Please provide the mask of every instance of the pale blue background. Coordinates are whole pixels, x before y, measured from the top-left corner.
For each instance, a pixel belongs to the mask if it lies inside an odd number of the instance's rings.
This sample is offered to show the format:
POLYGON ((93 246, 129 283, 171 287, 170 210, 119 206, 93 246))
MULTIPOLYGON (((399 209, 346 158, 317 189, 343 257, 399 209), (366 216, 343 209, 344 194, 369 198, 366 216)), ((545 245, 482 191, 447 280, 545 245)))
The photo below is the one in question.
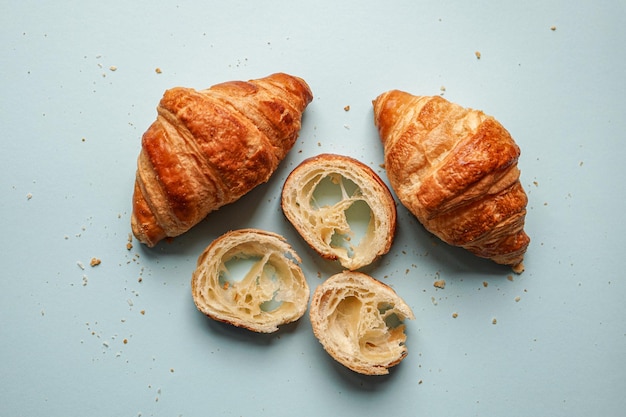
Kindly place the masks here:
POLYGON ((625 227, 625 190, 626 4, 622 1, 249 1, 5 1, 0 1, 0 119, 2 130, 0 213, 2 219, 0 301, 0 413, 4 416, 290 416, 294 415, 497 416, 622 416, 626 407, 625 227), (212 239, 231 228, 258 227, 282 233, 303 258, 303 267, 312 288, 338 269, 311 252, 280 214, 279 195, 284 178, 303 158, 323 152, 345 153, 372 166, 386 182, 380 143, 372 121, 371 99, 392 87, 418 94, 435 94, 494 115, 508 128, 522 149, 522 181, 530 197, 526 228, 532 239, 523 275, 507 279, 511 272, 434 240, 402 207, 395 246, 369 273, 394 287, 415 311, 416 319, 407 325, 409 357, 387 377, 363 377, 333 363, 312 335, 308 317, 274 335, 258 335, 209 321, 196 311, 190 295, 189 280, 198 255, 212 239), (149 250, 136 243, 127 251, 132 188, 141 135, 155 117, 155 108, 164 90, 177 85, 202 88, 227 80, 257 78, 281 70, 307 79, 316 97, 307 110, 298 142, 270 182, 211 217, 183 237, 149 250), (448 283, 443 291, 432 286, 440 277, 448 283), (93 256, 103 260, 95 269, 87 265, 93 256))

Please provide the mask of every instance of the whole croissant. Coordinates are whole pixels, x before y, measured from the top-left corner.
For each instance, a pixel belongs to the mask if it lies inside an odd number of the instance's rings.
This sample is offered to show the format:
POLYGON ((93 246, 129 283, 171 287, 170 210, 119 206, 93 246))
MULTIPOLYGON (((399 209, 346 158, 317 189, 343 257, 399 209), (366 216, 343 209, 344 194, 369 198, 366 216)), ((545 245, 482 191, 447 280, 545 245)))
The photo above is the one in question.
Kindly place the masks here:
POLYGON ((496 120, 480 111, 464 108, 439 96, 415 96, 405 92, 394 90, 382 94, 373 101, 375 122, 384 146, 385 165, 390 183, 402 203, 415 215, 425 228, 449 244, 463 247, 481 257, 488 258, 499 264, 511 265, 516 272, 523 270, 522 262, 530 240, 524 231, 527 197, 519 180, 520 172, 517 165, 520 150, 506 129, 496 120))
POLYGON ((225 82, 200 91, 189 88, 176 87, 166 91, 157 108, 157 119, 143 135, 133 196, 132 230, 137 239, 149 246, 153 246, 162 239, 182 234, 205 218, 208 213, 236 200, 261 183, 266 182, 294 144, 300 131, 303 111, 313 98, 310 88, 303 79, 278 72, 258 80, 225 82))

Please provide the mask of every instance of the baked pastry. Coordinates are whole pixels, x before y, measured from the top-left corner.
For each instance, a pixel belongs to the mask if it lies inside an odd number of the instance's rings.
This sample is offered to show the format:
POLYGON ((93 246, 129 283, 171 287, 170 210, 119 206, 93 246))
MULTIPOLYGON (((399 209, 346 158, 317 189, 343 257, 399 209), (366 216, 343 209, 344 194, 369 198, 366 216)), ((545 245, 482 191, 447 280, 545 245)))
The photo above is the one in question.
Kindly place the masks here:
POLYGON ((402 323, 404 319, 415 319, 412 310, 390 287, 364 273, 351 271, 344 271, 329 278, 317 287, 313 295, 310 308, 310 318, 314 334, 330 356, 343 365, 356 372, 367 375, 381 375, 389 373, 389 368, 401 362, 407 354, 405 327, 402 323))
POLYGON ((355 159, 345 156, 330 154, 322 154, 305 160, 290 173, 283 186, 281 202, 282 209, 286 217, 307 243, 325 259, 338 260, 344 268, 354 270, 370 264, 376 259, 389 251, 394 238, 396 223, 396 209, 395 202, 388 188, 376 173, 366 165, 355 159))
POLYGON ((415 96, 402 91, 394 90, 382 94, 373 101, 375 122, 384 146, 384 161, 390 184, 400 200, 428 230, 449 244, 463 247, 481 257, 488 258, 499 264, 511 265, 517 273, 523 270, 523 258, 530 241, 524 230, 527 196, 519 180, 520 172, 517 165, 520 149, 506 129, 496 120, 480 111, 461 107, 438 96, 415 96))
POLYGON ((177 87, 166 91, 157 108, 157 119, 143 135, 135 182, 131 223, 133 233, 140 242, 152 247, 163 238, 180 235, 205 218, 208 213, 237 200, 256 186, 267 181, 293 145, 299 133, 303 111, 312 99, 312 94, 304 79, 281 73, 248 82, 236 81, 222 83, 201 91, 188 88, 177 87))
POLYGON ((271 333, 278 330, 278 326, 296 321, 305 313, 309 299, 309 287, 298 264, 301 260, 283 237, 274 233, 255 229, 242 229, 226 233, 212 242, 198 258, 196 270, 192 274, 191 288, 193 299, 199 311, 216 320, 261 333, 271 333))

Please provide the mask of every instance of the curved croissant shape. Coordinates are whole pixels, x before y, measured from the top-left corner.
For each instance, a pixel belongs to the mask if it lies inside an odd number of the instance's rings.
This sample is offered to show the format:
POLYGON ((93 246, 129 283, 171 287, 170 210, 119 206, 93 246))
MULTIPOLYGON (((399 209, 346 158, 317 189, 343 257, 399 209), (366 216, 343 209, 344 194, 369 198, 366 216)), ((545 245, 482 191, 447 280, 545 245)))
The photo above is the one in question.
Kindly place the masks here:
POLYGON ((374 171, 359 161, 346 156, 330 154, 322 154, 305 160, 291 172, 284 184, 281 201, 282 209, 286 217, 307 243, 325 259, 338 260, 343 267, 353 270, 369 265, 376 259, 389 251, 394 238, 396 223, 396 206, 390 191, 374 171))
POLYGON ((381 375, 389 373, 389 369, 402 361, 408 353, 405 343, 406 339, 402 322, 406 319, 415 319, 412 310, 390 287, 361 272, 344 271, 329 278, 315 290, 310 307, 310 316, 314 334, 330 356, 343 365, 356 372, 368 375, 381 375))
POLYGON ((517 165, 520 150, 507 130, 496 120, 480 111, 461 107, 438 96, 415 96, 397 89, 382 94, 374 100, 374 119, 384 146, 385 164, 390 183, 401 202, 410 210, 427 229, 447 243, 465 248, 478 256, 490 259, 499 264, 511 265, 517 273, 523 270, 522 261, 530 240, 524 231, 527 197, 519 180, 520 172, 517 165))
POLYGON ((309 299, 309 287, 298 264, 301 260, 284 238, 277 234, 256 229, 243 229, 226 233, 212 242, 198 258, 197 267, 192 276, 191 286, 193 299, 199 311, 216 320, 261 333, 271 333, 277 331, 279 325, 296 321, 305 313, 309 299))
POLYGON ((293 145, 300 131, 302 113, 313 97, 306 81, 280 72, 267 77, 247 82, 237 81, 222 83, 201 91, 188 88, 177 87, 166 91, 157 108, 157 119, 143 135, 136 176, 133 199, 132 230, 137 239, 149 246, 153 246, 162 239, 182 234, 205 218, 208 213, 237 200, 256 186, 267 181, 293 145))

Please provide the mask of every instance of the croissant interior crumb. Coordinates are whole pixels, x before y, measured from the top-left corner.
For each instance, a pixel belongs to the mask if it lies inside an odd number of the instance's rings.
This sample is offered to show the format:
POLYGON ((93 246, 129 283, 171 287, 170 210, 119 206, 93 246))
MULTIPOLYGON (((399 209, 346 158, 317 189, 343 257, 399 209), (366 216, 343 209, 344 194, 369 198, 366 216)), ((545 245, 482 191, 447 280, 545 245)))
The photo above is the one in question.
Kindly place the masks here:
POLYGON ((343 257, 353 258, 356 252, 361 245, 367 246, 372 241, 369 237, 374 227, 371 208, 363 198, 361 189, 351 180, 335 173, 326 175, 320 173, 309 180, 304 188, 306 193, 311 196, 309 203, 311 210, 306 210, 310 223, 320 229, 322 240, 343 257))

